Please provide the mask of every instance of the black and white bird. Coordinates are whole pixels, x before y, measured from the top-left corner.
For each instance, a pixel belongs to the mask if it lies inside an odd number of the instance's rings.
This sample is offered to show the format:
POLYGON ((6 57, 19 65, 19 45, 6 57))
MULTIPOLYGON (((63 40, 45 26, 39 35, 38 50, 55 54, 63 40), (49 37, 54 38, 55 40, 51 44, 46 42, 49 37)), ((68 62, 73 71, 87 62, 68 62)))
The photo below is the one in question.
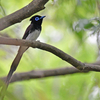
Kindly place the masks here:
MULTIPOLYGON (((40 34, 42 27, 41 27, 43 19, 45 16, 42 16, 36 15, 34 16, 30 19, 31 23, 27 28, 24 35, 22 39, 24 39, 32 41, 36 40, 40 34)), ((6 83, 8 85, 10 81, 12 75, 16 69, 20 61, 23 54, 29 47, 25 46, 20 46, 17 54, 13 62, 12 63, 10 70, 7 76, 6 83)))
MULTIPOLYGON (((41 27, 43 19, 45 16, 42 16, 36 15, 34 16, 30 19, 31 23, 26 30, 24 35, 22 39, 24 39, 32 41, 36 40, 40 34, 41 30, 42 27, 41 27)), ((27 46, 20 46, 17 54, 15 58, 12 63, 11 67, 6 79, 6 83, 3 87, 0 92, 0 100, 4 100, 3 99, 5 95, 5 93, 9 84, 10 80, 12 76, 12 75, 16 69, 20 61, 23 54, 29 47, 27 46)))

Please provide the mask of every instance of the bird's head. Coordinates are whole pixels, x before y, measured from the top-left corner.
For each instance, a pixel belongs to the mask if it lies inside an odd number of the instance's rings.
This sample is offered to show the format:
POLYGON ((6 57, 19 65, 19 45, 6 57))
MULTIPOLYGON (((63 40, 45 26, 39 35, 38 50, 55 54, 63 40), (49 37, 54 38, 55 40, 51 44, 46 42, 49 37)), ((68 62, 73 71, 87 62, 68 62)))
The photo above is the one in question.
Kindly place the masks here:
POLYGON ((34 25, 38 24, 36 25, 41 25, 42 23, 42 21, 45 16, 42 16, 37 15, 33 16, 30 20, 32 24, 33 23, 34 25))

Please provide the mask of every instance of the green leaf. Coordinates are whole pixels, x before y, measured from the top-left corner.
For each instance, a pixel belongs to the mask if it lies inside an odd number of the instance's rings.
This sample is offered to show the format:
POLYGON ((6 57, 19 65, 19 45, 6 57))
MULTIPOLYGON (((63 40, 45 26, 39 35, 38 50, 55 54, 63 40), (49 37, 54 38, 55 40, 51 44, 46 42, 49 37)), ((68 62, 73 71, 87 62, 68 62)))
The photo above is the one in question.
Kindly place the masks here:
POLYGON ((84 26, 85 29, 89 29, 93 27, 95 25, 91 23, 89 23, 85 25, 84 26))

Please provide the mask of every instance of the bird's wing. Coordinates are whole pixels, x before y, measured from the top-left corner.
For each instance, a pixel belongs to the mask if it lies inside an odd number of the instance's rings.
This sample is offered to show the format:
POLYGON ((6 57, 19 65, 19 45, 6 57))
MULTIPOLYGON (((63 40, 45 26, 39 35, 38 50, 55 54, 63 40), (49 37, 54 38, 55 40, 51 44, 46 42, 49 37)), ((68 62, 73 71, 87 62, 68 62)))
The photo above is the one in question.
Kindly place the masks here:
POLYGON ((33 26, 31 23, 27 28, 22 39, 26 39, 30 32, 29 32, 33 26))

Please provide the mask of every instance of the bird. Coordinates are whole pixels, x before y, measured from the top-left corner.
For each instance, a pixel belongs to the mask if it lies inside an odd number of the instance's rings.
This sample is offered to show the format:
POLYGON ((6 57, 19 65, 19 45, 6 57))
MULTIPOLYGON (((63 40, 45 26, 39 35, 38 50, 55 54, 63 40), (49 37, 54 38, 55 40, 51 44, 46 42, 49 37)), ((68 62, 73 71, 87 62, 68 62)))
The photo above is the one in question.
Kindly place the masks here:
MULTIPOLYGON (((31 18, 30 19, 31 23, 30 24, 27 28, 25 32, 23 37, 21 38, 24 39, 31 41, 35 41, 39 36, 42 28, 42 22, 44 17, 47 17, 45 16, 36 15, 31 18)), ((29 47, 27 46, 20 46, 17 54, 15 58, 12 63, 11 67, 6 79, 6 84, 8 85, 14 72, 16 69, 21 59, 23 54, 29 47)))
MULTIPOLYGON (((42 29, 42 22, 44 17, 47 17, 45 16, 36 15, 30 18, 31 23, 30 24, 27 28, 25 32, 23 37, 21 38, 24 39, 31 41, 35 41, 39 36, 42 29)), ((17 54, 11 65, 9 72, 6 79, 5 84, 1 90, 0 93, 0 100, 4 100, 3 99, 5 95, 5 93, 10 82, 12 76, 14 72, 18 66, 19 63, 21 59, 23 54, 29 47, 27 46, 20 46, 17 54)))
MULTIPOLYGON (((44 17, 47 17, 45 16, 36 15, 30 18, 31 23, 30 24, 27 28, 25 32, 23 37, 21 38, 24 39, 31 41, 35 41, 39 36, 42 29, 42 22, 44 17)), ((18 66, 19 63, 21 59, 23 54, 29 47, 27 46, 20 46, 17 54, 11 65, 9 72, 6 79, 5 84, 1 90, 0 93, 0 100, 4 100, 3 99, 5 95, 5 93, 10 82, 12 76, 14 72, 18 66)))

